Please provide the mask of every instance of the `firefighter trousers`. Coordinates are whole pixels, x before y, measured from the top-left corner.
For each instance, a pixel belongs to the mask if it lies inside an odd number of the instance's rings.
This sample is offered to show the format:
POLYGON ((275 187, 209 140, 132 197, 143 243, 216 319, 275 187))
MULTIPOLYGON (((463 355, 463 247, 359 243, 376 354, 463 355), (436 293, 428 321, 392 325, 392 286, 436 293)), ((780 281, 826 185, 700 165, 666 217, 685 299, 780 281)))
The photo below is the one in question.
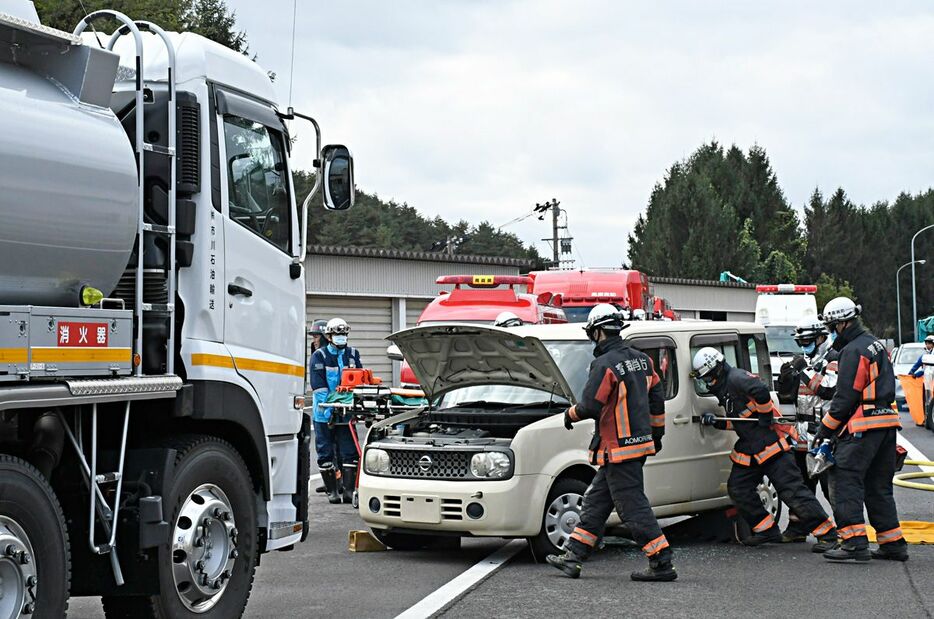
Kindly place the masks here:
POLYGON ((645 458, 617 463, 610 463, 601 467, 585 493, 580 523, 571 534, 567 548, 582 558, 587 557, 603 536, 607 520, 615 507, 622 521, 630 530, 634 539, 649 559, 655 561, 670 561, 672 551, 658 524, 644 491, 643 466, 645 458))
POLYGON ((763 476, 767 476, 777 491, 779 499, 794 512, 805 530, 819 536, 832 531, 833 524, 811 490, 806 485, 791 453, 784 452, 760 464, 754 464, 748 467, 734 464, 728 480, 728 492, 735 505, 754 533, 761 533, 777 525, 772 515, 764 507, 757 488, 763 480, 763 476))
POLYGON ((865 548, 868 544, 863 510, 864 504, 871 524, 877 532, 877 541, 881 544, 893 543, 897 545, 905 545, 901 532, 893 491, 892 479, 895 472, 897 430, 893 427, 868 431, 859 435, 850 435, 838 440, 834 451, 835 465, 829 470, 834 513, 840 537, 852 547, 865 548))

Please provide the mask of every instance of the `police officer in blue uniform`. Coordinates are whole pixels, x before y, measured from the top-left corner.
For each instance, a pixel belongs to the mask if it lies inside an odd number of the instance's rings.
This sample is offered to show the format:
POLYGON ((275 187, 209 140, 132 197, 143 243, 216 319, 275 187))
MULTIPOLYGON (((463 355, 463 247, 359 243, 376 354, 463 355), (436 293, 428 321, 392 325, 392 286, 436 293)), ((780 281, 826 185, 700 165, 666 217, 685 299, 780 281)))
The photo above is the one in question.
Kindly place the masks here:
POLYGON ((359 456, 349 426, 352 421, 351 416, 323 405, 329 394, 335 392, 340 385, 342 373, 345 368, 362 369, 359 352, 347 344, 350 327, 342 318, 334 318, 327 322, 324 332, 327 344, 313 353, 310 364, 310 379, 313 396, 313 416, 317 462, 330 503, 351 503, 356 479, 359 456), (342 483, 338 483, 338 461, 340 465, 340 478, 342 483))

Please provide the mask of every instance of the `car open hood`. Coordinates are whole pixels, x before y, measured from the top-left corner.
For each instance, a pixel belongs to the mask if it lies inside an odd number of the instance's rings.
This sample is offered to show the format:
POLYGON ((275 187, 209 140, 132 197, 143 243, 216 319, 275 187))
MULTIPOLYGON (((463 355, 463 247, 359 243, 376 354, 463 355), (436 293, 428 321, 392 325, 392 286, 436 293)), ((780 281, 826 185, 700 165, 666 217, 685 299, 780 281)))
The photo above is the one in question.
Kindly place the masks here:
POLYGON ((573 403, 575 399, 567 382, 543 343, 538 338, 517 336, 511 329, 467 324, 425 325, 391 334, 388 339, 399 347, 428 397, 432 399, 446 392, 463 387, 496 384, 514 385, 536 389, 562 397, 573 403))

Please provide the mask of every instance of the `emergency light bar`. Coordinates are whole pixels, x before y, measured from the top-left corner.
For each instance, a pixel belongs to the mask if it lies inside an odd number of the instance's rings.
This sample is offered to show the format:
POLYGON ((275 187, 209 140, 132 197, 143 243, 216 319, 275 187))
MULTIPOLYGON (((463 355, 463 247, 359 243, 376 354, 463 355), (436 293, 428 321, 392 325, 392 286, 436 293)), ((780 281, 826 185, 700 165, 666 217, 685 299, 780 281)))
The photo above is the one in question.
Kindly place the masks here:
POLYGON ((436 279, 436 284, 461 286, 459 285, 467 285, 473 288, 493 288, 503 285, 515 286, 516 285, 523 285, 528 286, 533 283, 532 277, 524 276, 492 275, 449 275, 447 276, 441 276, 436 279))
POLYGON ((812 285, 779 284, 777 285, 756 285, 756 293, 784 293, 807 294, 815 294, 817 291, 817 285, 812 285))

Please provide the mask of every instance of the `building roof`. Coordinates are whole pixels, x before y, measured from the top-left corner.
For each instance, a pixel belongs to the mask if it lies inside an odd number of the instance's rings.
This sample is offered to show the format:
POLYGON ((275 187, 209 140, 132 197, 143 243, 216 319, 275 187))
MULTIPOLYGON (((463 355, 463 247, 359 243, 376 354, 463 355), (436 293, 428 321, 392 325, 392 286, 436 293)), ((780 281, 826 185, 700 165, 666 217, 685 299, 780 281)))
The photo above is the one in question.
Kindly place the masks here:
POLYGON ((338 256, 438 262, 485 265, 508 266, 519 268, 530 268, 534 265, 531 260, 505 257, 489 256, 480 256, 457 254, 450 255, 446 253, 436 252, 412 251, 363 247, 334 246, 322 245, 310 245, 308 254, 338 256))
POLYGON ((650 283, 654 283, 695 286, 732 288, 755 289, 756 284, 752 283, 730 282, 725 282, 714 280, 706 280, 672 277, 650 276, 647 277, 650 283))

